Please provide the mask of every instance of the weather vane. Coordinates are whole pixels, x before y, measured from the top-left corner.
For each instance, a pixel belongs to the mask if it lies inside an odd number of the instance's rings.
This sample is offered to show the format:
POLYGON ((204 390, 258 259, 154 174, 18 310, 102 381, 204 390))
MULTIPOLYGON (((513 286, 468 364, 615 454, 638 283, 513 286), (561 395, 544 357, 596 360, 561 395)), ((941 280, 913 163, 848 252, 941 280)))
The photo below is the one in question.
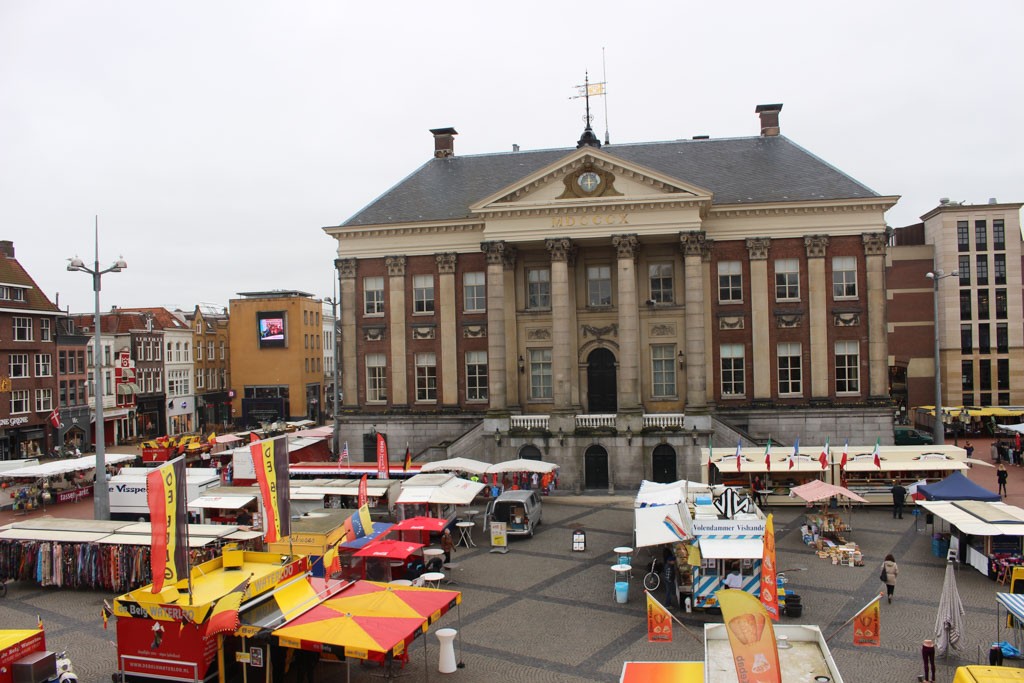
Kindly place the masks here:
MULTIPOLYGON (((586 110, 584 117, 585 126, 589 127, 591 125, 593 118, 590 112, 589 99, 592 96, 605 96, 605 117, 606 127, 604 144, 610 144, 608 125, 606 87, 607 79, 600 82, 589 83, 589 72, 585 70, 585 80, 584 84, 578 84, 574 87, 577 89, 577 94, 569 98, 574 99, 584 98, 586 110)), ((602 48, 602 65, 604 69, 604 48, 602 48)))

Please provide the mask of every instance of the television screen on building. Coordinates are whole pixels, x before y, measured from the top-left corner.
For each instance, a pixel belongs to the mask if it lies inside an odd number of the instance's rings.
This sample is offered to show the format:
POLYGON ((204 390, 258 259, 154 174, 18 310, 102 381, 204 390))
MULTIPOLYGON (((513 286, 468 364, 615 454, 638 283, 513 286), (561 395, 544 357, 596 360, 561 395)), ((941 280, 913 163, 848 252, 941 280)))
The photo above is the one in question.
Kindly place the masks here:
POLYGON ((257 313, 259 344, 260 348, 286 347, 286 316, 284 311, 275 311, 273 312, 261 312, 257 313))

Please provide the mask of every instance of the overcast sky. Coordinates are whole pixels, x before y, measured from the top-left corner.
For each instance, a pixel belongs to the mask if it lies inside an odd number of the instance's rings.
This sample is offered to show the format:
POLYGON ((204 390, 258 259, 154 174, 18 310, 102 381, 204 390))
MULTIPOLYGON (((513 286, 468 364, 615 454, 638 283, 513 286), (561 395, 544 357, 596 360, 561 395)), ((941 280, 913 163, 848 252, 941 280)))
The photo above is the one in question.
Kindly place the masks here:
POLYGON ((94 215, 99 215, 101 267, 123 255, 130 268, 103 278, 102 305, 192 307, 198 303, 224 305, 241 290, 294 289, 330 296, 336 245, 320 228, 341 223, 433 156, 429 128, 456 127, 456 155, 574 146, 582 130, 582 101, 568 99, 586 72, 601 81, 603 46, 608 80, 607 123, 599 100, 593 127, 602 138, 607 124, 613 144, 707 136, 739 137, 759 134, 756 104, 782 102, 781 133, 881 194, 903 196, 886 218, 893 227, 914 223, 942 197, 974 203, 1024 201, 1024 2, 788 2, 420 2, 200 1, 0 0, 0 232, 46 294, 74 313, 93 310, 89 277, 65 271, 66 258, 77 255, 92 263, 94 215))

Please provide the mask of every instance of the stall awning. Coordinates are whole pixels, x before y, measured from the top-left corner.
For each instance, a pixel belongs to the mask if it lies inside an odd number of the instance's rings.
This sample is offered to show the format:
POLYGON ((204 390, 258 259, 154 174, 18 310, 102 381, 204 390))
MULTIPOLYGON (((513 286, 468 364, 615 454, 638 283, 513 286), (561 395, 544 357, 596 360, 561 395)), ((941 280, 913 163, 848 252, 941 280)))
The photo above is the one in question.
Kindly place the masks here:
POLYGON ((761 559, 763 552, 763 539, 716 539, 702 538, 699 542, 701 557, 708 559, 761 559))
POLYGON ((378 558, 401 560, 411 556, 424 547, 423 544, 403 542, 391 540, 381 540, 373 543, 355 553, 355 557, 378 558))
POLYGON ((188 508, 197 509, 240 509, 256 499, 254 496, 202 496, 188 503, 188 508))
POLYGON ((635 547, 639 548, 664 544, 675 543, 692 538, 692 530, 690 526, 688 517, 681 514, 680 505, 662 505, 639 508, 634 508, 634 519, 635 547))
POLYGON ((1016 594, 997 592, 996 597, 997 602, 1001 604, 1020 621, 1024 621, 1024 594, 1016 594))
POLYGON ((990 536, 1006 535, 1011 536, 1024 536, 1024 509, 999 502, 965 501, 918 501, 917 505, 969 535, 990 536))

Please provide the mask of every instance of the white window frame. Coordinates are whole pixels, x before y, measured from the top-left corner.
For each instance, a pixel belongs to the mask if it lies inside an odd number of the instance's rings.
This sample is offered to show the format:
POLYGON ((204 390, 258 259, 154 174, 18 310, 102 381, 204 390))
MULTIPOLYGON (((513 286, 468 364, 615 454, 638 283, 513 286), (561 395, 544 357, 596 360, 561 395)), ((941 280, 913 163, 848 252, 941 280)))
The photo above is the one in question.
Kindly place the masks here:
POLYGON ((12 322, 13 329, 12 334, 12 339, 17 342, 34 341, 33 336, 33 332, 32 317, 14 316, 12 322))
POLYGON ((850 395, 860 395, 860 344, 855 340, 835 341, 835 361, 836 395, 850 395), (845 371, 845 379, 841 380, 840 375, 841 370, 845 371), (843 382, 843 389, 839 388, 843 382))
POLYGON ((529 395, 531 401, 549 401, 553 399, 552 349, 548 348, 528 349, 529 361, 529 395))
POLYGON ((384 276, 368 276, 363 278, 363 312, 364 316, 383 316, 385 308, 384 295, 384 276))
POLYGON ((463 286, 464 312, 482 312, 486 310, 486 273, 479 271, 467 272, 463 274, 463 286))
POLYGON ((833 300, 852 300, 858 298, 857 268, 857 257, 850 256, 835 256, 832 260, 832 268, 833 300))
POLYGON ((788 259, 776 259, 775 264, 775 301, 800 301, 800 259, 790 258, 788 259))
POLYGON ((196 356, 195 361, 203 361, 203 347, 201 342, 195 344, 196 352, 196 356))
POLYGON ((366 402, 371 403, 387 403, 387 367, 385 354, 367 354, 364 359, 366 378, 366 402))
POLYGON ((52 338, 51 331, 50 320, 45 318, 40 318, 40 335, 41 341, 45 342, 49 342, 52 338))
POLYGON ((677 365, 677 348, 673 343, 664 345, 651 345, 651 397, 657 399, 674 398, 678 396, 676 369, 677 365))
POLYGON ((19 389, 11 391, 11 397, 10 412, 12 415, 29 413, 31 407, 30 402, 31 398, 29 390, 25 389, 19 389))
POLYGON ((648 264, 648 279, 650 300, 656 303, 663 303, 670 304, 674 302, 674 266, 672 262, 656 262, 648 264))
POLYGON ((743 303, 743 286, 742 265, 741 261, 721 261, 717 264, 718 274, 718 300, 720 304, 734 304, 743 303))
POLYGON ((31 375, 31 371, 30 358, 28 353, 12 353, 9 357, 9 375, 10 379, 29 378, 31 375))
POLYGON ((413 276, 413 315, 432 315, 435 310, 435 291, 434 278, 432 274, 421 274, 413 276))
POLYGON ((745 374, 746 370, 745 355, 745 345, 741 343, 722 344, 720 348, 720 364, 721 392, 723 398, 741 398, 745 396, 746 383, 745 374))
POLYGON ((604 308, 612 306, 612 280, 611 265, 595 265, 587 266, 586 272, 587 284, 587 306, 594 308, 604 308))
POLYGON ((780 397, 795 397, 803 395, 802 346, 800 342, 780 342, 777 346, 777 369, 778 373, 777 380, 778 392, 780 397), (784 368, 783 359, 788 359, 784 368))
POLYGON ((53 392, 51 388, 39 388, 35 390, 35 412, 49 412, 53 410, 53 392))
POLYGON ((51 377, 53 372, 52 362, 52 358, 51 354, 45 353, 36 353, 34 359, 35 377, 51 377))
POLYGON ((536 268, 527 268, 526 272, 527 292, 527 310, 551 310, 551 268, 543 267, 536 268))
POLYGON ((484 402, 488 400, 489 394, 487 351, 466 351, 465 356, 466 398, 467 402, 484 402))
POLYGON ((432 352, 415 353, 414 359, 415 367, 415 390, 417 403, 437 403, 437 367, 436 354, 432 352))
POLYGON ((198 368, 196 371, 196 389, 205 389, 204 372, 202 368, 198 368))

